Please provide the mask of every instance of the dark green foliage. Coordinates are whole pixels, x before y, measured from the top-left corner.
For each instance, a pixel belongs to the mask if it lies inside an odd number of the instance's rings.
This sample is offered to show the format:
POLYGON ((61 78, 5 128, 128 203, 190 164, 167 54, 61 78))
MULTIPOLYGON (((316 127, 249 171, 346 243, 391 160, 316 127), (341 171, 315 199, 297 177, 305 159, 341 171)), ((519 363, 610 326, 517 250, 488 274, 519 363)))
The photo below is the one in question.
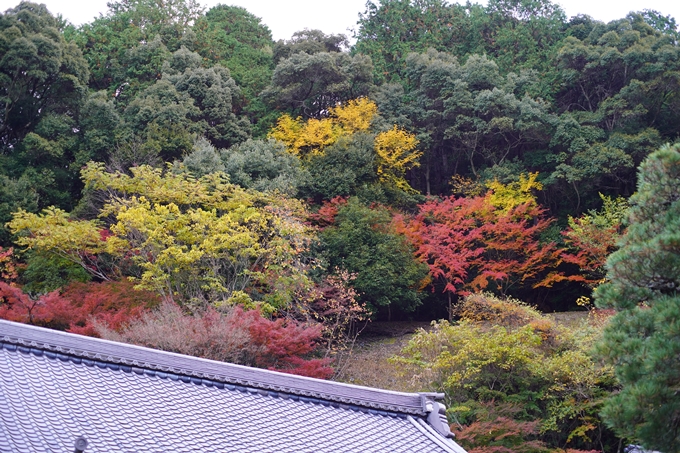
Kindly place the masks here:
POLYGON ((346 53, 336 52, 321 52, 309 54, 300 51, 279 62, 274 71, 271 84, 261 95, 277 110, 290 113, 293 117, 300 116, 307 118, 320 118, 327 114, 329 108, 337 106, 339 103, 367 95, 372 85, 372 64, 370 58, 363 55, 352 56, 346 53))
POLYGON ((80 148, 76 157, 76 164, 78 168, 91 160, 106 161, 116 146, 116 135, 122 124, 122 120, 115 107, 113 100, 107 96, 105 91, 91 93, 81 109, 80 120, 80 148))
POLYGON ((0 187, 0 243, 8 243, 4 225, 10 218, 10 212, 20 208, 34 210, 53 204, 67 208, 72 206, 80 188, 76 169, 72 166, 78 146, 77 124, 78 112, 87 93, 88 67, 76 45, 65 40, 61 29, 63 25, 47 11, 44 5, 24 2, 0 15, 0 180, 4 183, 0 187))
POLYGON ((319 202, 323 200, 329 200, 337 196, 345 196, 356 195, 359 188, 377 182, 374 146, 374 136, 369 134, 355 134, 348 137, 342 137, 334 144, 326 149, 323 154, 311 156, 306 164, 310 176, 302 191, 304 196, 313 198, 319 202))
POLYGON ((220 4, 210 9, 204 16, 197 20, 193 28, 196 34, 195 51, 212 64, 219 64, 228 68, 236 83, 242 90, 244 110, 253 124, 262 123, 256 127, 259 136, 265 134, 271 124, 269 112, 262 100, 257 96, 270 82, 274 66, 273 51, 274 43, 269 29, 256 17, 241 7, 231 6, 220 4))
POLYGON ((38 212, 38 205, 39 195, 34 188, 33 183, 29 175, 25 173, 20 178, 16 179, 0 174, 0 244, 7 245, 11 243, 9 230, 5 227, 5 223, 11 219, 11 214, 20 208, 32 212, 38 212))
POLYGON ((180 157, 185 151, 191 148, 196 134, 200 132, 198 125, 193 122, 191 118, 199 115, 199 111, 190 95, 185 92, 179 92, 169 79, 163 79, 143 91, 128 107, 125 111, 125 120, 134 133, 140 137, 143 147, 167 160, 180 157))
POLYGON ((129 49, 120 58, 121 70, 118 75, 121 79, 114 94, 118 103, 126 105, 139 93, 153 84, 161 78, 164 63, 170 57, 171 53, 158 35, 148 42, 144 42, 129 49))
POLYGON ((677 323, 680 318, 680 200, 680 145, 664 147, 649 156, 640 167, 637 193, 631 199, 629 227, 620 244, 621 248, 607 260, 607 282, 599 287, 595 293, 597 305, 614 308, 619 312, 606 329, 599 352, 614 365, 622 390, 608 401, 603 411, 603 416, 619 434, 654 450, 673 452, 680 450, 680 399, 676 391, 680 382, 680 330, 677 323))
POLYGON ((275 110, 287 112, 293 117, 300 116, 307 118, 320 118, 327 115, 329 108, 335 107, 340 103, 368 95, 372 85, 372 64, 370 58, 362 55, 352 56, 344 51, 348 41, 344 35, 325 35, 321 30, 305 30, 294 33, 290 40, 277 42, 274 48, 274 60, 276 64, 270 84, 261 94, 261 98, 275 110))
MULTIPOLYGON (((96 90, 106 90, 117 97, 123 96, 128 103, 137 91, 144 88, 144 84, 137 86, 136 76, 140 75, 148 81, 150 77, 154 77, 153 69, 163 62, 158 59, 161 53, 179 49, 182 45, 192 47, 196 38, 189 25, 201 15, 202 9, 196 0, 121 0, 108 3, 109 11, 89 24, 85 24, 71 33, 71 38, 81 48, 89 64, 92 75, 90 87, 96 90), (136 63, 132 68, 128 63, 136 63)), ((160 77, 160 72, 155 72, 156 79, 160 77)))
POLYGON ((84 283, 90 281, 91 277, 81 266, 68 259, 56 255, 50 254, 30 253, 26 261, 26 267, 21 274, 21 281, 26 282, 22 288, 25 293, 33 295, 45 294, 67 286, 71 282, 80 282, 84 283))
POLYGON ((136 97, 125 110, 125 119, 132 132, 141 139, 143 148, 151 150, 166 160, 180 157, 192 147, 193 142, 198 135, 203 135, 217 147, 227 147, 243 141, 248 138, 250 125, 247 119, 237 117, 234 112, 237 107, 240 92, 227 69, 219 65, 208 68, 200 67, 201 59, 199 55, 182 47, 165 62, 163 78, 147 88, 136 97))
POLYGON ((556 97, 558 108, 571 111, 581 124, 598 127, 608 134, 617 131, 632 135, 647 127, 653 127, 666 137, 677 137, 678 108, 680 100, 677 95, 680 78, 680 50, 667 34, 663 34, 650 26, 641 14, 630 14, 627 18, 605 24, 595 23, 588 35, 580 39, 576 36, 567 38, 559 52, 557 60, 561 85, 556 97))
POLYGON ((29 133, 33 132, 39 122, 48 114, 72 116, 85 93, 88 76, 87 66, 75 44, 66 42, 59 27, 57 19, 50 15, 45 6, 22 1, 16 8, 10 9, 0 16, 0 144, 3 153, 7 152, 7 148, 17 146, 29 133))
POLYGON ((415 186, 428 193, 442 193, 448 190, 448 182, 453 174, 468 173, 477 178, 482 168, 506 164, 510 160, 528 158, 533 150, 546 147, 550 140, 550 132, 557 118, 551 114, 547 104, 526 94, 536 83, 536 74, 526 72, 502 76, 495 62, 485 57, 473 55, 462 66, 454 56, 430 49, 425 54, 410 54, 406 61, 405 77, 408 83, 405 90, 398 85, 384 85, 376 96, 381 114, 390 122, 401 124, 416 133, 425 153, 421 161, 421 169, 415 172, 419 179, 415 186))
MULTIPOLYGON (((186 67, 181 74, 167 76, 179 93, 188 93, 199 112, 191 119, 196 123, 202 134, 218 147, 227 147, 245 140, 249 137, 250 125, 247 119, 237 117, 235 113, 240 109, 240 90, 232 78, 228 69, 217 65, 210 68, 186 67)), ((188 53, 187 49, 181 49, 175 53, 175 57, 182 52, 188 53)))
POLYGON ((221 64, 229 68, 237 84, 243 88, 247 98, 251 99, 259 93, 269 82, 273 66, 272 51, 273 43, 270 30, 256 17, 243 8, 221 4, 210 9, 205 15, 199 19, 194 27, 197 38, 195 51, 210 61, 221 64))
MULTIPOLYGON (((379 2, 369 1, 366 6, 367 10, 360 17, 355 51, 368 55, 374 60, 376 81, 403 81, 405 77, 406 59, 411 52, 423 53, 430 49, 448 52, 461 58, 474 54, 487 54, 500 66, 503 73, 524 68, 538 69, 543 75, 548 75, 552 67, 550 62, 564 36, 562 32, 566 18, 560 7, 548 0, 491 0, 486 8, 476 3, 459 4, 438 0, 380 0, 379 2)), ((552 80, 550 75, 545 80, 547 87, 552 80)))
POLYGON ((306 29, 304 30, 295 32, 289 41, 280 40, 275 44, 273 52, 274 57, 274 61, 277 65, 283 59, 288 58, 294 54, 298 53, 313 54, 324 52, 342 52, 349 45, 346 36, 341 34, 337 35, 326 35, 320 30, 310 30, 306 29))
POLYGON ((352 281, 352 285, 360 295, 359 300, 366 303, 372 311, 387 314, 388 319, 393 309, 403 312, 413 311, 421 302, 423 295, 419 289, 427 274, 427 266, 415 260, 412 249, 404 237, 395 233, 391 223, 391 216, 387 210, 378 206, 368 207, 355 198, 350 198, 348 203, 339 208, 334 225, 323 230, 321 236, 323 255, 327 261, 328 269, 340 268, 356 274, 356 279, 352 281))
POLYGON ((484 21, 483 34, 485 36, 484 49, 501 67, 503 72, 516 71, 520 68, 531 68, 538 71, 545 77, 552 78, 552 60, 564 36, 563 31, 567 16, 559 5, 549 0, 490 0, 487 6, 488 22, 484 21))
POLYGON ((404 77, 405 59, 408 54, 414 52, 424 52, 429 48, 444 51, 461 33, 462 6, 449 6, 443 0, 380 0, 379 5, 372 1, 367 2, 365 12, 359 16, 359 28, 355 35, 357 42, 353 50, 371 57, 375 66, 375 79, 379 82, 400 80, 404 77))

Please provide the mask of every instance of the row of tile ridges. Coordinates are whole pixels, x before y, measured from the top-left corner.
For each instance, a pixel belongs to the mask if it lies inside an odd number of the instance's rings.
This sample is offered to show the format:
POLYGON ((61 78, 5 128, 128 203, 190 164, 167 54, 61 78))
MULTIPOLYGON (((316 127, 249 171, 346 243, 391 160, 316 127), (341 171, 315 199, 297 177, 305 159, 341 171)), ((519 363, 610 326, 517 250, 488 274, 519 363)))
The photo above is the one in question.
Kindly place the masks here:
MULTIPOLYGON (((362 389, 358 390, 360 398, 348 393, 355 391, 340 387, 326 381, 322 384, 322 388, 313 390, 299 386, 280 385, 274 382, 266 382, 254 379, 245 378, 241 376, 208 373, 202 370, 190 369, 107 354, 17 337, 0 333, 0 342, 77 357, 81 358, 151 371, 157 371, 213 381, 263 389, 327 401, 333 401, 344 404, 370 408, 382 411, 408 414, 422 416, 426 414, 418 395, 407 395, 408 403, 399 402, 394 404, 380 396, 381 392, 374 389, 368 393, 360 393, 362 389)), ((95 339, 85 338, 78 341, 90 341, 95 339)), ((150 352, 164 354, 160 351, 146 350, 150 352)), ((118 345, 124 347, 129 345, 118 345)), ((59 332, 54 334, 64 334, 59 332)))
POLYGON ((179 374, 135 366, 85 358, 60 352, 46 351, 40 348, 23 346, 10 343, 0 342, 0 347, 12 352, 17 351, 26 354, 32 354, 39 357, 44 356, 51 359, 105 369, 155 377, 210 387, 255 394, 277 398, 287 399, 326 406, 391 417, 406 418, 406 414, 400 412, 380 410, 353 404, 345 404, 312 397, 293 394, 250 386, 226 383, 216 380, 192 376, 185 374, 179 374))

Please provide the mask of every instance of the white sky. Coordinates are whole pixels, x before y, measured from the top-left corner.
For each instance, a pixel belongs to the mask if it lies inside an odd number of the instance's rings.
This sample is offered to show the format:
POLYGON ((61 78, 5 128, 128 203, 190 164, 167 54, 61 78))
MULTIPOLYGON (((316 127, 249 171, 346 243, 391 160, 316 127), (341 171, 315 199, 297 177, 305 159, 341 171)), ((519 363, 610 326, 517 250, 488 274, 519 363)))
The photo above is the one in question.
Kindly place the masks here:
MULTIPOLYGON (((288 39, 296 31, 306 28, 320 29, 326 33, 344 33, 351 37, 351 33, 348 29, 355 27, 359 13, 365 11, 366 0, 199 0, 208 8, 219 3, 241 6, 260 18, 271 29, 274 39, 288 39)), ((622 18, 629 12, 645 9, 654 9, 665 15, 670 15, 680 22, 680 0, 557 0, 569 17, 579 14, 587 14, 598 20, 607 21, 622 18)), ((32 0, 39 3, 44 3, 53 14, 61 14, 68 20, 77 25, 88 22, 107 10, 107 0, 32 0)), ((0 0, 0 11, 16 6, 20 0, 0 0)), ((476 0, 486 4, 485 0, 476 0)))

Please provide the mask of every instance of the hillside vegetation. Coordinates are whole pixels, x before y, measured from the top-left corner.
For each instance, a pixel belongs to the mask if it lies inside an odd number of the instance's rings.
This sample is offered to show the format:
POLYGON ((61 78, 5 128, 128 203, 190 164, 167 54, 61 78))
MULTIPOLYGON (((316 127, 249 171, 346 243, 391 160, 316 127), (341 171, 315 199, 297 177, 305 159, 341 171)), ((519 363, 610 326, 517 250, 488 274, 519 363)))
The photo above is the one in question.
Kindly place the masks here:
POLYGON ((275 43, 266 24, 243 8, 221 5, 206 9, 194 0, 113 0, 105 14, 78 28, 51 14, 44 5, 24 1, 0 14, 0 318, 248 365, 323 378, 347 379, 352 349, 366 322, 436 321, 428 330, 419 331, 388 365, 413 375, 410 390, 445 391, 451 421, 470 452, 617 451, 632 442, 669 453, 680 448, 680 402, 673 392, 680 381, 675 323, 678 281, 678 162, 680 130, 680 35, 675 19, 647 9, 605 24, 582 14, 570 18, 550 0, 490 0, 486 6, 433 0, 374 0, 358 17, 353 39, 305 29, 275 43), (563 329, 541 313, 590 309, 590 323, 563 329))

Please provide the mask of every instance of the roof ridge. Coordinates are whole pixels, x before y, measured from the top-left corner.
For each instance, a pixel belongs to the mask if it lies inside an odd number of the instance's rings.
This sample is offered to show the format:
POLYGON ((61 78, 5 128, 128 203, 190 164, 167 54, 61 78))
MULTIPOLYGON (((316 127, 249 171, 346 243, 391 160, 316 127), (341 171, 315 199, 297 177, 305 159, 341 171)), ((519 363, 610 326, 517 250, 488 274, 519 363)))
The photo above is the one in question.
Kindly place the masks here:
POLYGON ((436 399, 441 399, 444 394, 432 393, 404 393, 294 375, 195 357, 128 344, 121 343, 7 321, 0 319, 0 342, 68 355, 103 362, 180 375, 212 381, 277 392, 392 412, 424 416, 432 410, 427 403, 436 399))

